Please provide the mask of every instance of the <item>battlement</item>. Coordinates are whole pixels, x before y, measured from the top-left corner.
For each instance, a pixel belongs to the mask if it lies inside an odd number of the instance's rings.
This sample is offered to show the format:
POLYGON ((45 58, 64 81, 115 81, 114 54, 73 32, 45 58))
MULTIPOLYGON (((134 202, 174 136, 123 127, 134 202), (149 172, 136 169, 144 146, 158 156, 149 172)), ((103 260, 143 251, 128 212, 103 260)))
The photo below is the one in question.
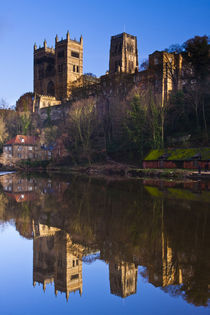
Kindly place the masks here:
POLYGON ((69 38, 64 39, 62 38, 59 42, 58 38, 56 42, 55 40, 56 45, 62 44, 70 42, 77 43, 75 44, 81 45, 81 38, 80 41, 79 41, 75 39, 69 39, 71 38, 67 39, 69 38))
POLYGON ((47 43, 46 40, 44 40, 43 45, 43 47, 39 46, 39 48, 37 48, 36 42, 34 45, 34 54, 39 54, 41 51, 41 53, 45 52, 48 53, 55 54, 55 49, 52 47, 47 47, 47 43))
POLYGON ((69 43, 77 44, 81 46, 83 45, 83 38, 81 34, 80 39, 81 40, 71 39, 70 36, 69 31, 67 31, 66 37, 65 39, 61 38, 61 40, 58 39, 58 35, 56 35, 55 40, 55 48, 53 47, 47 47, 47 43, 46 38, 44 41, 42 46, 37 47, 36 42, 34 45, 34 54, 44 53, 44 52, 48 53, 55 54, 56 45, 57 46, 58 46, 69 43))
POLYGON ((123 32, 123 33, 118 34, 113 36, 111 36, 111 40, 112 39, 122 38, 123 36, 128 37, 132 39, 135 39, 136 37, 136 36, 128 34, 128 33, 123 32))

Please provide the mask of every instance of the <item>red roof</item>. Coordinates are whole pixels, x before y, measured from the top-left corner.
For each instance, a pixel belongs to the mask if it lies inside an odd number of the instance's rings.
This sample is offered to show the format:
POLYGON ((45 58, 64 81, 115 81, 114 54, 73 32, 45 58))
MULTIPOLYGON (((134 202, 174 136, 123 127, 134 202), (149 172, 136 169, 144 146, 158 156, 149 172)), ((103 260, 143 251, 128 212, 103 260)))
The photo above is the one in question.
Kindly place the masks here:
POLYGON ((37 137, 33 136, 17 135, 16 136, 7 142, 6 145, 18 144, 22 144, 22 145, 26 144, 29 145, 35 145, 37 141, 37 137))
POLYGON ((31 201, 36 199, 36 195, 32 192, 15 193, 10 193, 6 192, 5 194, 9 197, 14 199, 16 202, 20 202, 31 201))

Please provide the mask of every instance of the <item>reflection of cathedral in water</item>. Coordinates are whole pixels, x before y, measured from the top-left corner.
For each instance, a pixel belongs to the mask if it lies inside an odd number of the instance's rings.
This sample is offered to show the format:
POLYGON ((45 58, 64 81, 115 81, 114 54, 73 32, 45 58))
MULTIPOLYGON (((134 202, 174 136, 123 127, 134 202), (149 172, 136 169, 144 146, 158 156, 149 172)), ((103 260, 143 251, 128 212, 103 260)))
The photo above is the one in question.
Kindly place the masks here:
MULTIPOLYGON (((209 298, 209 221, 210 216, 205 212, 199 213, 198 217, 190 215, 182 209, 182 203, 177 202, 182 211, 177 212, 168 210, 166 201, 159 203, 155 200, 153 205, 157 211, 150 211, 151 207, 146 210, 144 218, 148 224, 137 225, 131 217, 131 222, 121 221, 113 215, 113 220, 105 219, 108 211, 106 207, 104 212, 95 212, 95 202, 89 203, 90 213, 90 222, 86 222, 86 211, 80 213, 79 224, 75 215, 77 211, 77 194, 65 200, 68 194, 63 198, 64 192, 68 189, 69 183, 59 181, 48 178, 20 178, 14 174, 0 177, 0 182, 7 200, 1 199, 0 217, 1 221, 15 219, 16 228, 22 236, 33 240, 33 284, 42 284, 44 291, 49 283, 54 284, 56 295, 58 291, 65 293, 67 300, 71 292, 78 292, 82 294, 83 283, 82 278, 82 263, 91 262, 94 253, 100 252, 100 259, 108 263, 109 269, 110 293, 125 298, 136 293, 137 287, 138 265, 146 268, 141 270, 141 275, 156 287, 160 287, 167 292, 174 292, 183 296, 188 301, 197 305, 207 305, 209 298), (129 243, 130 234, 126 234, 130 225, 136 225, 136 233, 139 239, 138 244, 129 243), (83 228, 86 224, 91 233, 90 239, 83 228), (120 238, 116 231, 126 231, 120 238), (81 229, 74 230, 75 221, 81 229), (53 208, 55 200, 59 212, 53 208), (191 231, 185 227, 193 226, 191 231), (65 221, 65 229, 68 233, 63 231, 65 221), (76 238, 78 243, 73 242, 76 238), (161 212, 158 210, 161 205, 161 212), (150 235, 152 230, 154 235, 150 235), (86 248, 85 244, 90 244, 86 248), (109 232, 104 234, 105 230, 109 232)), ((115 205, 118 207, 118 200, 115 205)), ((86 198, 84 203, 86 207, 86 198)))
POLYGON ((73 292, 79 291, 80 295, 82 294, 82 266, 83 246, 73 244, 69 235, 59 229, 40 224, 33 224, 34 237, 33 244, 33 282, 34 286, 38 283, 42 284, 45 291, 46 285, 54 282, 56 296, 58 291, 65 292, 67 301, 70 293, 73 292))
POLYGON ((136 267, 134 263, 130 263, 124 262, 116 263, 110 262, 109 265, 109 271, 110 287, 110 291, 111 293, 124 298, 128 296, 136 293, 137 283, 137 272, 138 268, 136 267))
MULTIPOLYGON (((36 283, 42 284, 44 292, 46 289, 47 284, 54 284, 56 296, 58 291, 66 293, 66 298, 68 301, 69 293, 79 291, 80 295, 82 294, 82 288, 83 284, 82 277, 82 260, 84 256, 85 247, 81 245, 73 243, 68 233, 66 233, 59 229, 42 224, 33 222, 33 285, 36 286, 36 283)), ((110 293, 124 298, 128 296, 136 293, 137 281, 137 266, 132 263, 122 262, 118 263, 114 262, 109 262, 110 293)))

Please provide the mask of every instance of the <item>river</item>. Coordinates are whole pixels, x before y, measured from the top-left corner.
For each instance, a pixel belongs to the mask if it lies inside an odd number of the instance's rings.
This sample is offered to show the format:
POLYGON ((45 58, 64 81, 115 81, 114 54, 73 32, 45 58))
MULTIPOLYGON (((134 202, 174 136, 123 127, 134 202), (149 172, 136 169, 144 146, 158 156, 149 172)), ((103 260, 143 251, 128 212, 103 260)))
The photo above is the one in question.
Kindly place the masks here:
POLYGON ((190 181, 180 182, 168 181, 113 178, 94 178, 69 175, 47 174, 13 174, 0 175, 0 292, 0 311, 1 315, 18 314, 133 314, 210 314, 210 282, 210 182, 190 181))

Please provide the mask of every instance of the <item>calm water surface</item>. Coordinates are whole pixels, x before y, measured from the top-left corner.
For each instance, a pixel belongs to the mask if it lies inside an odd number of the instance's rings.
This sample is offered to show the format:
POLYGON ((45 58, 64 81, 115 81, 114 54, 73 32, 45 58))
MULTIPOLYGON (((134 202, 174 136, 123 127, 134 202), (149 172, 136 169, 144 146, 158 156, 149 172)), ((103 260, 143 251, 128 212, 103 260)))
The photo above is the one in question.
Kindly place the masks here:
POLYGON ((0 177, 0 305, 0 315, 13 314, 153 314, 210 314, 210 282, 210 182, 188 182, 184 183, 160 182, 153 180, 114 180, 94 179, 71 176, 45 175, 41 176, 35 175, 22 176, 17 174, 7 174, 0 177))

